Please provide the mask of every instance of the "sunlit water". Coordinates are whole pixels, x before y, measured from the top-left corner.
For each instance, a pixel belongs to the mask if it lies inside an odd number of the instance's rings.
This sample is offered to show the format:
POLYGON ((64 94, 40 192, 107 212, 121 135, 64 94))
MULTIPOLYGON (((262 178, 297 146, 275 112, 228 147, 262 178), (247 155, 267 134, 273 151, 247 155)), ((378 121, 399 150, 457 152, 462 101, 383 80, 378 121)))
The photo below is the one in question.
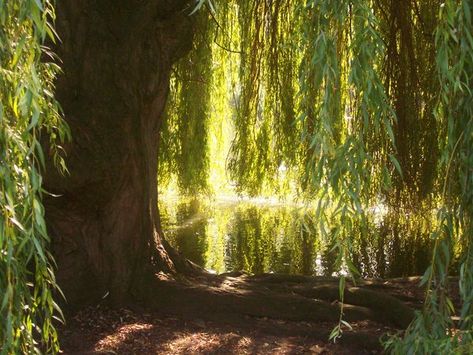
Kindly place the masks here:
MULTIPOLYGON (((251 273, 268 272, 326 276, 334 274, 333 263, 336 257, 336 252, 330 250, 331 246, 321 240, 310 226, 310 219, 300 206, 255 202, 222 201, 206 204, 197 201, 187 202, 173 201, 160 202, 161 221, 167 240, 186 257, 211 272, 220 273, 232 271, 245 271, 251 273)), ((354 260, 356 266, 365 277, 396 277, 423 274, 429 260, 429 240, 427 231, 414 230, 410 227, 397 223, 395 225, 386 222, 373 225, 368 235, 356 236, 354 260)))

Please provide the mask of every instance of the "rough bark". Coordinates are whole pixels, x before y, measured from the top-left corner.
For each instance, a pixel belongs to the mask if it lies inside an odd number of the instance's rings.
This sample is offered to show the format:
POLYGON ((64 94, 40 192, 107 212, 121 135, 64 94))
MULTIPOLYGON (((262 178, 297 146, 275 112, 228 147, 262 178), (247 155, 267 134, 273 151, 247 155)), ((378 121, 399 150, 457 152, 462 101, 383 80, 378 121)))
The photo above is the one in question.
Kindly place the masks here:
POLYGON ((65 177, 57 175, 54 168, 49 168, 45 180, 45 189, 59 197, 48 197, 45 202, 48 227, 53 239, 53 253, 58 264, 57 278, 70 304, 79 304, 93 300, 108 293, 115 303, 125 302, 153 261, 164 271, 177 268, 166 251, 160 234, 157 206, 157 172, 158 132, 167 96, 172 63, 190 49, 192 38, 192 23, 184 10, 187 5, 185 0, 125 0, 58 0, 56 27, 61 40, 56 48, 63 74, 58 78, 56 94, 71 130, 73 140, 65 147, 70 174, 65 177))

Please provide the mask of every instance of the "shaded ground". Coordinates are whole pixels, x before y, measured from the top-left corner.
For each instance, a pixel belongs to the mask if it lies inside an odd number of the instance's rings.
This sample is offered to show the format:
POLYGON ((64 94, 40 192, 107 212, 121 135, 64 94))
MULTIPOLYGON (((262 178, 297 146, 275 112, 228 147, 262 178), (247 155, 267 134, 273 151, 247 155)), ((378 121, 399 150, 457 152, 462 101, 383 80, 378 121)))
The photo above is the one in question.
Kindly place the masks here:
MULTIPOLYGON (((184 316, 171 308, 164 309, 159 312, 150 312, 136 307, 134 311, 127 309, 112 310, 101 304, 85 309, 69 318, 67 326, 61 329, 62 348, 65 354, 193 354, 197 353, 212 354, 304 354, 377 354, 383 352, 378 338, 388 332, 395 332, 399 327, 374 320, 357 320, 350 322, 353 329, 346 329, 342 338, 335 344, 328 341, 328 336, 336 321, 315 321, 283 320, 257 316, 245 315, 238 319, 221 316, 201 317, 198 312, 184 316)), ((365 289, 382 289, 383 293, 394 295, 412 308, 417 308, 421 303, 423 292, 417 287, 418 278, 377 281, 366 282, 365 289)))
POLYGON ((366 337, 367 343, 363 344, 363 339, 350 344, 345 341, 338 344, 334 344, 320 338, 320 334, 326 334, 334 324, 313 324, 306 322, 285 322, 266 319, 250 319, 238 325, 223 322, 206 321, 199 319, 189 321, 178 318, 153 314, 140 314, 124 309, 115 311, 100 307, 87 309, 76 315, 62 332, 62 346, 65 354, 193 354, 197 353, 214 354, 299 354, 303 353, 320 354, 380 354, 380 347, 373 343, 374 335, 378 336, 392 329, 370 322, 353 323, 354 330, 347 333, 366 337))

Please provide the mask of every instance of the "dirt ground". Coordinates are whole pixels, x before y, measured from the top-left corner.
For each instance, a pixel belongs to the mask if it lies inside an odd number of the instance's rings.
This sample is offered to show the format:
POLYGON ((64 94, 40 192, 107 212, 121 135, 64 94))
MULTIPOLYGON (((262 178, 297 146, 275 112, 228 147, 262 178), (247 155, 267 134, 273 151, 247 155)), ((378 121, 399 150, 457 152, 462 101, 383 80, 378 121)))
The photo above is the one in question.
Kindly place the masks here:
MULTIPOLYGON (((329 333, 335 324, 331 322, 315 322, 289 321, 247 316, 239 322, 227 322, 225 318, 208 320, 192 317, 188 318, 167 314, 165 309, 159 312, 148 312, 140 308, 130 309, 110 309, 105 304, 88 307, 69 317, 66 325, 60 328, 60 336, 63 354, 383 354, 383 349, 379 339, 389 333, 393 333, 399 330, 392 326, 381 324, 371 320, 351 322, 352 329, 345 328, 342 338, 335 343, 328 340, 329 333)), ((419 308, 422 302, 423 292, 418 286, 418 278, 388 280, 382 283, 384 290, 400 299, 413 308, 419 308)), ((375 287, 381 285, 378 280, 375 287)))
POLYGON ((382 347, 375 341, 381 335, 394 329, 376 323, 365 321, 352 324, 353 330, 346 329, 343 338, 335 344, 328 341, 326 337, 334 324, 313 324, 306 322, 288 322, 265 319, 248 319, 247 323, 237 324, 225 324, 224 320, 220 322, 211 322, 200 319, 188 320, 157 314, 140 314, 126 309, 112 310, 98 306, 88 308, 75 315, 61 331, 63 354, 270 354, 382 354, 382 347))

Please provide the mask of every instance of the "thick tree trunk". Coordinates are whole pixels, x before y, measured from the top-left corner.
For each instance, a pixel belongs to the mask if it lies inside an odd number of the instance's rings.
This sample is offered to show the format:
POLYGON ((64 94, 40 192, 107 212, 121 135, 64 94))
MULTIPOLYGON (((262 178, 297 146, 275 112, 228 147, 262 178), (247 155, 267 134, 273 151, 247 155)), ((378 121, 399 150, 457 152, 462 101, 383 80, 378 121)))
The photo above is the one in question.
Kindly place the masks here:
POLYGON ((48 197, 45 202, 49 231, 53 239, 53 252, 58 265, 57 278, 70 304, 81 304, 109 293, 114 302, 123 303, 132 293, 134 288, 147 273, 153 263, 166 270, 174 270, 175 266, 165 249, 159 230, 157 203, 157 170, 158 130, 168 91, 170 71, 174 61, 190 49, 192 38, 192 23, 184 10, 186 0, 58 0, 56 27, 61 40, 56 49, 63 71, 57 82, 57 95, 72 133, 72 142, 66 145, 68 176, 60 177, 51 166, 45 179, 46 190, 60 197, 48 197))

